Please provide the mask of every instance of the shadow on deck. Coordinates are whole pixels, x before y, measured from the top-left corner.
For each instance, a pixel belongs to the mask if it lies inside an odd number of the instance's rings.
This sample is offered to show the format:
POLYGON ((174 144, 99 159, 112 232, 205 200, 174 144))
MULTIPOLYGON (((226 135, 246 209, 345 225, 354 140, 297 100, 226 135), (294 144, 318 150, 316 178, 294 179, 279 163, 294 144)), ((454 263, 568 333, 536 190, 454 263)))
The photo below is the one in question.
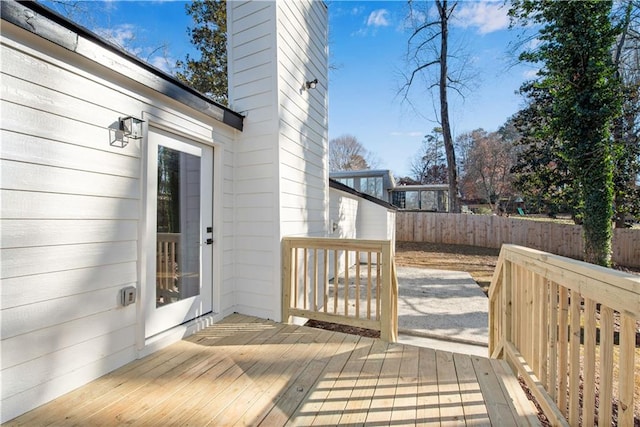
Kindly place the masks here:
POLYGON ((380 340, 285 324, 234 314, 215 325, 147 357, 131 363, 93 382, 7 423, 12 426, 23 425, 217 425, 368 425, 534 425, 538 424, 536 413, 506 363, 502 361, 399 344, 389 344, 380 340))

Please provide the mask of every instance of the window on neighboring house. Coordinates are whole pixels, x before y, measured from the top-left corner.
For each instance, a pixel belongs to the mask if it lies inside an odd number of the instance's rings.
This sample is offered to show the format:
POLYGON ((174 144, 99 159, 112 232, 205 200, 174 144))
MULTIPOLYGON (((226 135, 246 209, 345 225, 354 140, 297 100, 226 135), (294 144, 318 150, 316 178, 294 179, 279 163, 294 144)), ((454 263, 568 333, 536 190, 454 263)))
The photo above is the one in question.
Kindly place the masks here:
POLYGON ((337 181, 349 187, 354 188, 354 179, 352 178, 336 178, 336 182, 337 181))
POLYGON ((420 209, 423 210, 437 211, 438 210, 436 198, 436 193, 433 191, 421 191, 421 200, 420 209))
POLYGON ((406 192, 402 191, 394 191, 392 194, 392 204, 397 207, 401 209, 405 209, 406 207, 406 192))
POLYGON ((419 200, 420 193, 417 191, 407 191, 405 194, 406 199, 405 202, 405 209, 415 210, 419 210, 420 208, 420 198, 419 200))
POLYGON ((361 192, 383 200, 383 181, 382 177, 364 177, 359 179, 359 188, 355 188, 361 192))

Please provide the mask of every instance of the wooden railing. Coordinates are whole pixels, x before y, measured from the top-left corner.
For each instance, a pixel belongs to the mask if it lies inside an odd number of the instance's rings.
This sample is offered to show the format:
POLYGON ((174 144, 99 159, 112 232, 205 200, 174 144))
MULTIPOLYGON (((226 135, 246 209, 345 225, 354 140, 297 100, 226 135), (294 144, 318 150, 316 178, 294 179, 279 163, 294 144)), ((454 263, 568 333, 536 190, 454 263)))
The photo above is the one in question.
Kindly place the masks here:
POLYGON ((157 304, 162 305, 175 301, 179 298, 178 289, 179 265, 181 257, 180 248, 181 233, 157 233, 156 268, 156 284, 157 304))
POLYGON ((613 402, 617 402, 617 421, 620 426, 634 426, 634 383, 640 382, 640 372, 635 361, 640 353, 636 346, 636 323, 640 318, 640 277, 531 249, 513 245, 503 245, 489 292, 490 306, 490 331, 489 350, 492 357, 506 359, 516 374, 521 375, 553 425, 593 425, 597 421, 599 426, 612 425, 613 402))
POLYGON ((397 341, 397 282, 394 263, 392 242, 387 241, 321 238, 285 237, 283 241, 283 322, 289 322, 293 316, 376 330, 380 331, 381 339, 390 342, 397 341))

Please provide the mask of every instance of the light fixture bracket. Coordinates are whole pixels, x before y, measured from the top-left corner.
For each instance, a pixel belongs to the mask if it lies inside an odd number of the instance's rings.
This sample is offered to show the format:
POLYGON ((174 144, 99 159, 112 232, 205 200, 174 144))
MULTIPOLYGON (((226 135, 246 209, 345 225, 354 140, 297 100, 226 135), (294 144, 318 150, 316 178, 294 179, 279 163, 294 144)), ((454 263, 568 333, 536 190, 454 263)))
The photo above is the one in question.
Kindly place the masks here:
POLYGON ((306 89, 315 89, 318 83, 318 79, 316 77, 314 80, 306 81, 305 85, 306 89))

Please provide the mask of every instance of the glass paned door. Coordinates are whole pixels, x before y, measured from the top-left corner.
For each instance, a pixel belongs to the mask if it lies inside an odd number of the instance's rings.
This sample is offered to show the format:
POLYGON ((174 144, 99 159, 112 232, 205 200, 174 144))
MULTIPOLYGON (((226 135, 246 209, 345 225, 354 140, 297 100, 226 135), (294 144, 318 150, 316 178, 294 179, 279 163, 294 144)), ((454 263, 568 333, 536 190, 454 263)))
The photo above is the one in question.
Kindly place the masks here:
POLYGON ((146 307, 146 337, 151 336, 211 311, 212 303, 212 283, 211 274, 212 252, 212 183, 213 152, 211 148, 170 133, 150 128, 149 137, 149 179, 148 188, 151 210, 147 217, 154 242, 148 249, 155 248, 154 253, 149 253, 146 307))
POLYGON ((156 307, 173 303, 200 294, 200 268, 200 198, 200 180, 201 170, 200 157, 160 145, 158 145, 157 231, 156 256, 157 260, 156 271, 156 307))

